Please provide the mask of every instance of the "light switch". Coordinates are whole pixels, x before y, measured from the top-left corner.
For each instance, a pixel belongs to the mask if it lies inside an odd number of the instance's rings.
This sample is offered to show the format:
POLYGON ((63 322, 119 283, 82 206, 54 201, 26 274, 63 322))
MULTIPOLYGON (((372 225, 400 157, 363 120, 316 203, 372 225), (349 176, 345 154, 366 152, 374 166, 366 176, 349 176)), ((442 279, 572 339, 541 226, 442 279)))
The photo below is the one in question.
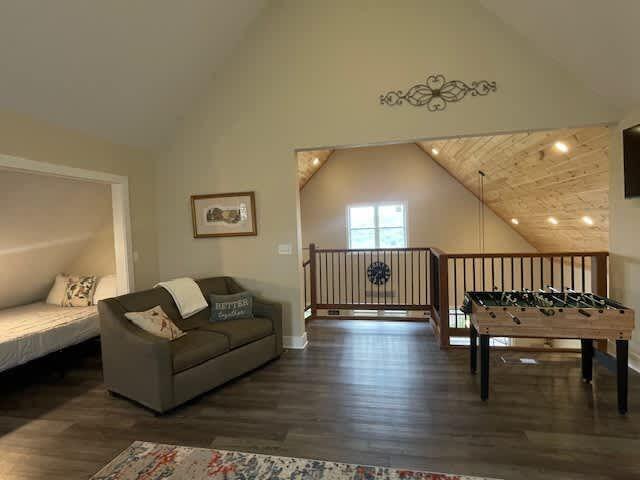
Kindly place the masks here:
POLYGON ((292 253, 292 245, 290 244, 279 244, 278 247, 278 254, 281 255, 291 255, 292 253))

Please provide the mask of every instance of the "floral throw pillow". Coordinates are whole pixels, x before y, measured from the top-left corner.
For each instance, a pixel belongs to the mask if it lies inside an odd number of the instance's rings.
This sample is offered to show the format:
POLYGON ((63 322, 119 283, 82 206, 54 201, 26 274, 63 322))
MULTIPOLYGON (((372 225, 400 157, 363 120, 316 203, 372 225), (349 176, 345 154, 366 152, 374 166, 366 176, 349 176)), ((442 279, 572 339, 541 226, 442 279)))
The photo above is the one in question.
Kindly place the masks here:
POLYGON ((159 305, 149 310, 141 312, 129 312, 125 313, 125 317, 140 328, 152 334, 169 340, 173 340, 185 335, 185 332, 181 331, 166 314, 159 305))
POLYGON ((62 306, 67 307, 83 307, 92 305, 96 282, 96 276, 70 276, 67 280, 64 297, 62 302, 62 306))

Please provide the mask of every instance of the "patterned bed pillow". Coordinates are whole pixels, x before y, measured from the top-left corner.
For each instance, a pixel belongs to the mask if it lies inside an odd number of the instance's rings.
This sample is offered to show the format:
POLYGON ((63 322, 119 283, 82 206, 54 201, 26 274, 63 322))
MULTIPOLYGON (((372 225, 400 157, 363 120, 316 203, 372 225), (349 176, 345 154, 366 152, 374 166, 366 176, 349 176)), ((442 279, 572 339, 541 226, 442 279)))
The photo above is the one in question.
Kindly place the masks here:
POLYGON ((96 282, 96 276, 70 276, 67 281, 65 293, 62 306, 67 307, 84 307, 92 305, 96 282))
POLYGON ((169 340, 173 340, 185 335, 185 332, 181 331, 166 314, 159 305, 149 310, 141 312, 129 312, 125 313, 125 317, 140 328, 152 334, 169 340))

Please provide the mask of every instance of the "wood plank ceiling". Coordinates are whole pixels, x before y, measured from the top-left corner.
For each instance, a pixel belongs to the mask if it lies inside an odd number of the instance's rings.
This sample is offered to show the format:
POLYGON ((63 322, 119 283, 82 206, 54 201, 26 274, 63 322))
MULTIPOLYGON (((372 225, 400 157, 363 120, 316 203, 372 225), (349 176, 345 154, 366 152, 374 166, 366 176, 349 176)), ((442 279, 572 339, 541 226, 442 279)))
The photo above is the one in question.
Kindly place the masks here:
POLYGON ((423 150, 478 197, 480 197, 480 169, 485 173, 484 196, 485 204, 507 223, 516 218, 518 225, 510 224, 540 252, 583 251, 608 250, 609 213, 608 196, 609 189, 608 154, 609 132, 607 127, 582 128, 429 141, 417 143, 423 150), (567 153, 558 149, 556 142, 563 142, 568 148, 567 153), (588 225, 582 220, 585 216, 593 219, 593 225, 588 225), (550 223, 549 218, 557 219, 557 225, 550 223))
POLYGON ((297 153, 297 166, 299 189, 301 190, 315 173, 323 166, 333 152, 332 148, 331 149, 317 150, 301 151, 297 153))

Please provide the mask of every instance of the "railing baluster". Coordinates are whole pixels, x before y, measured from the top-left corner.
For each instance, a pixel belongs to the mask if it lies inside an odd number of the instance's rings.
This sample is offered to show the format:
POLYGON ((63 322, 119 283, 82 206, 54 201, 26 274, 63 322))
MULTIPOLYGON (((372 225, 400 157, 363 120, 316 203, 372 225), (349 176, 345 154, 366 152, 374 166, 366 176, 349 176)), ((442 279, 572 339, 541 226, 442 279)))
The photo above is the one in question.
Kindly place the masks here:
POLYGON ((555 261, 553 256, 551 256, 550 259, 550 280, 549 285, 553 286, 551 287, 555 286, 555 278, 554 271, 555 261))
POLYGON ((504 257, 500 257, 501 278, 501 289, 499 290, 503 291, 505 290, 504 287, 504 257))
POLYGON ((411 304, 415 304, 414 297, 415 289, 414 284, 415 280, 414 267, 414 258, 413 249, 411 252, 411 304))
POLYGON ((540 288, 543 289, 544 289, 544 272, 543 257, 540 257, 540 288))
POLYGON ((565 290, 564 283, 564 256, 561 256, 560 259, 560 265, 561 269, 560 280, 561 285, 560 286, 561 291, 565 292, 563 291, 565 290))
POLYGON ((514 261, 514 257, 512 257, 510 258, 511 262, 511 289, 514 290, 515 290, 515 278, 514 261))
POLYGON ((418 302, 416 303, 420 304, 421 300, 421 253, 422 252, 418 251, 418 302))
POLYGON ((473 290, 476 291, 476 258, 472 258, 472 265, 473 283, 473 290))
POLYGON ((575 258, 573 255, 569 258, 571 258, 571 289, 574 290, 575 290, 575 264, 574 260, 575 258))
POLYGON ((524 290, 524 257, 520 257, 520 290, 524 290))
POLYGON ((453 257, 453 292, 454 314, 454 327, 457 328, 458 326, 458 309, 454 307, 457 305, 457 258, 453 257))
POLYGON ((495 279, 495 258, 493 257, 491 257, 491 286, 490 290, 492 291, 494 290, 496 286, 495 279))
POLYGON ((486 287, 485 283, 486 273, 485 271, 486 267, 486 262, 484 257, 481 258, 482 265, 481 263, 482 271, 481 269, 482 277, 482 290, 485 291, 486 291, 486 287))
POLYGON ((581 259, 581 290, 582 292, 586 292, 585 279, 585 256, 582 256, 581 259))

